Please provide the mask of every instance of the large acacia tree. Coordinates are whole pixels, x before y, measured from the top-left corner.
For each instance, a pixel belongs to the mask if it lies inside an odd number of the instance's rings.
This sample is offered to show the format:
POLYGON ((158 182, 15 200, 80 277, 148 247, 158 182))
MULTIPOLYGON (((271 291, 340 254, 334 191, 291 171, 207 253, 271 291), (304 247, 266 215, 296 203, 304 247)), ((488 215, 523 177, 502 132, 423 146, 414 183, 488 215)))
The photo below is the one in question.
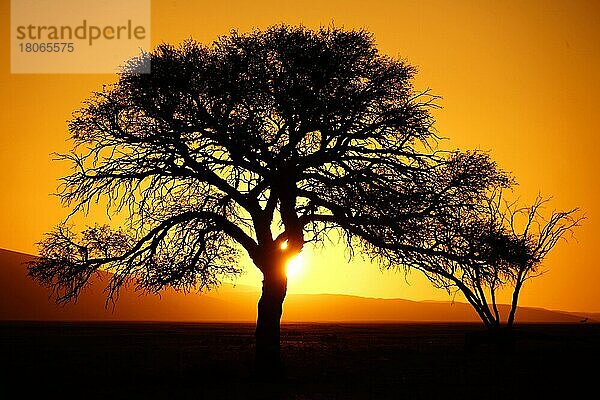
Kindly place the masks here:
MULTIPOLYGON (((115 83, 94 94, 73 117, 68 126, 75 149, 59 157, 70 162, 74 171, 63 179, 58 195, 73 214, 97 205, 125 218, 120 227, 92 226, 77 234, 69 224, 61 224, 41 242, 40 256, 31 266, 30 275, 55 290, 58 301, 74 300, 96 270, 113 272, 107 291, 111 299, 126 282, 133 282, 138 288, 155 293, 168 286, 182 289, 209 288, 219 283, 224 275, 240 272, 236 262, 241 251, 245 251, 264 276, 256 330, 257 360, 274 367, 279 363, 279 328, 287 282, 284 265, 308 243, 322 241, 333 228, 342 231, 349 245, 356 239, 371 241, 370 231, 385 221, 396 221, 407 237, 420 226, 415 221, 435 209, 441 195, 434 170, 445 161, 432 152, 436 139, 430 113, 435 97, 412 89, 413 66, 379 53, 369 32, 326 28, 315 31, 302 27, 278 26, 241 35, 235 31, 207 46, 189 40, 176 47, 165 44, 128 62, 115 83), (137 74, 140 63, 151 62, 151 74, 137 74)), ((448 183, 466 190, 473 181, 458 180, 448 183)))

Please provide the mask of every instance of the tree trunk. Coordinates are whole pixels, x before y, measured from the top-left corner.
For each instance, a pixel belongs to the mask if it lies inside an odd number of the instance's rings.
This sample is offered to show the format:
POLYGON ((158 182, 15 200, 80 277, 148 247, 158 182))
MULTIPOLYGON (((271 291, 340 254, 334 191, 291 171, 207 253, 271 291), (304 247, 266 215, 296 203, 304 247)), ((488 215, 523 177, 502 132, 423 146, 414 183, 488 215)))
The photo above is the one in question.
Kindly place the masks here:
POLYGON ((519 276, 513 292, 513 293, 510 312, 507 321, 507 328, 510 329, 513 327, 514 322, 518 304, 518 300, 523 281, 519 278, 522 278, 519 276))
POLYGON ((280 322, 282 314, 282 307, 287 289, 287 278, 285 272, 285 262, 278 262, 273 267, 263 271, 263 281, 262 294, 258 304, 258 316, 255 334, 256 342, 256 365, 258 372, 262 377, 267 379, 279 376, 283 373, 283 367, 280 355, 280 322))

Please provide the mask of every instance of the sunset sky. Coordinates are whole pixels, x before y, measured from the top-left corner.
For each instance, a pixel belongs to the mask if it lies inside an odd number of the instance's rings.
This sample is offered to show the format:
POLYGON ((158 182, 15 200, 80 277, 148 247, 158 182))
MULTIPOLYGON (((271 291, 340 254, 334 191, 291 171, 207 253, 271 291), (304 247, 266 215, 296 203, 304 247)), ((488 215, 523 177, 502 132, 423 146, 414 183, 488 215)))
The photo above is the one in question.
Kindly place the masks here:
MULTIPOLYGON (((501 167, 513 173, 519 184, 516 194, 526 203, 538 193, 553 197, 551 205, 559 209, 581 207, 588 216, 569 243, 559 243, 544 263, 548 273, 527 283, 521 297, 521 305, 558 309, 600 312, 600 271, 597 252, 600 248, 600 214, 597 153, 600 148, 600 113, 596 109, 600 104, 600 1, 353 1, 167 1, 153 0, 151 12, 151 46, 164 42, 177 44, 190 37, 207 44, 233 28, 244 31, 283 22, 315 28, 331 23, 348 28, 364 28, 374 33, 380 52, 403 59, 417 67, 416 89, 428 89, 442 97, 435 115, 439 134, 446 138, 439 146, 446 149, 487 149, 501 167)), ((59 178, 67 172, 67 164, 52 161, 51 153, 68 151, 66 120, 94 90, 115 80, 115 74, 10 74, 10 0, 1 0, 2 26, 0 76, 0 188, 0 248, 35 254, 35 242, 68 214, 53 195, 59 178)), ((359 257, 348 264, 343 247, 331 245, 321 250, 304 249, 302 270, 288 283, 291 293, 341 293, 375 297, 395 297, 416 300, 449 300, 447 293, 434 289, 416 271, 405 277, 402 273, 380 272, 377 267, 359 257)), ((246 261, 248 273, 237 282, 249 285, 260 285, 260 273, 246 261)))

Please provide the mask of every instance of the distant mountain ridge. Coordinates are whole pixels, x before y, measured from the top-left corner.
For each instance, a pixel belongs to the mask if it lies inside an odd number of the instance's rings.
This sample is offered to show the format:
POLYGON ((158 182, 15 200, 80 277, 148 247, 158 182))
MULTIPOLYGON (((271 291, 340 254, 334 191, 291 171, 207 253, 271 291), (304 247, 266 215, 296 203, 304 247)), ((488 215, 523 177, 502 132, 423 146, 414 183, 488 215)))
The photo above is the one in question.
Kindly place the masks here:
MULTIPOLYGON (((109 273, 99 273, 99 279, 83 292, 77 303, 58 306, 50 298, 50 292, 26 276, 25 262, 32 260, 34 256, 7 250, 0 249, 0 320, 67 321, 172 321, 199 322, 252 322, 256 320, 256 308, 260 294, 258 289, 226 284, 216 290, 201 295, 193 293, 186 294, 172 290, 167 290, 159 296, 145 295, 130 289, 123 289, 114 308, 110 305, 106 308, 105 284, 109 277, 109 273)), ((456 302, 414 301, 399 299, 385 299, 333 294, 288 294, 284 304, 283 322, 479 322, 477 315, 468 304, 456 302)), ((540 322, 572 323, 600 321, 600 314, 553 311, 539 308, 521 307, 517 313, 517 322, 540 322)), ((506 313, 509 307, 501 304, 500 313, 506 313)))

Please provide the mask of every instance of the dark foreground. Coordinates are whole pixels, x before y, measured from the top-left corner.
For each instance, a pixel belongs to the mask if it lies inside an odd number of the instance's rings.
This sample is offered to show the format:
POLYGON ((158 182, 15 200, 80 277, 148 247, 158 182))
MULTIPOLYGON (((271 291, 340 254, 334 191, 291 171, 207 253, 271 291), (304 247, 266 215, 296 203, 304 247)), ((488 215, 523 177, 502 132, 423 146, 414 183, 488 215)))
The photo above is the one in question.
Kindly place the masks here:
POLYGON ((264 398, 299 399, 459 399, 577 398, 589 392, 592 398, 599 398, 600 325, 520 325, 513 351, 480 343, 474 347, 465 347, 465 332, 478 332, 478 325, 451 324, 287 324, 282 327, 283 348, 288 378, 278 383, 258 382, 253 371, 253 324, 133 323, 45 323, 1 322, 0 326, 1 358, 0 392, 3 399, 45 398, 164 399, 260 399, 264 398))

